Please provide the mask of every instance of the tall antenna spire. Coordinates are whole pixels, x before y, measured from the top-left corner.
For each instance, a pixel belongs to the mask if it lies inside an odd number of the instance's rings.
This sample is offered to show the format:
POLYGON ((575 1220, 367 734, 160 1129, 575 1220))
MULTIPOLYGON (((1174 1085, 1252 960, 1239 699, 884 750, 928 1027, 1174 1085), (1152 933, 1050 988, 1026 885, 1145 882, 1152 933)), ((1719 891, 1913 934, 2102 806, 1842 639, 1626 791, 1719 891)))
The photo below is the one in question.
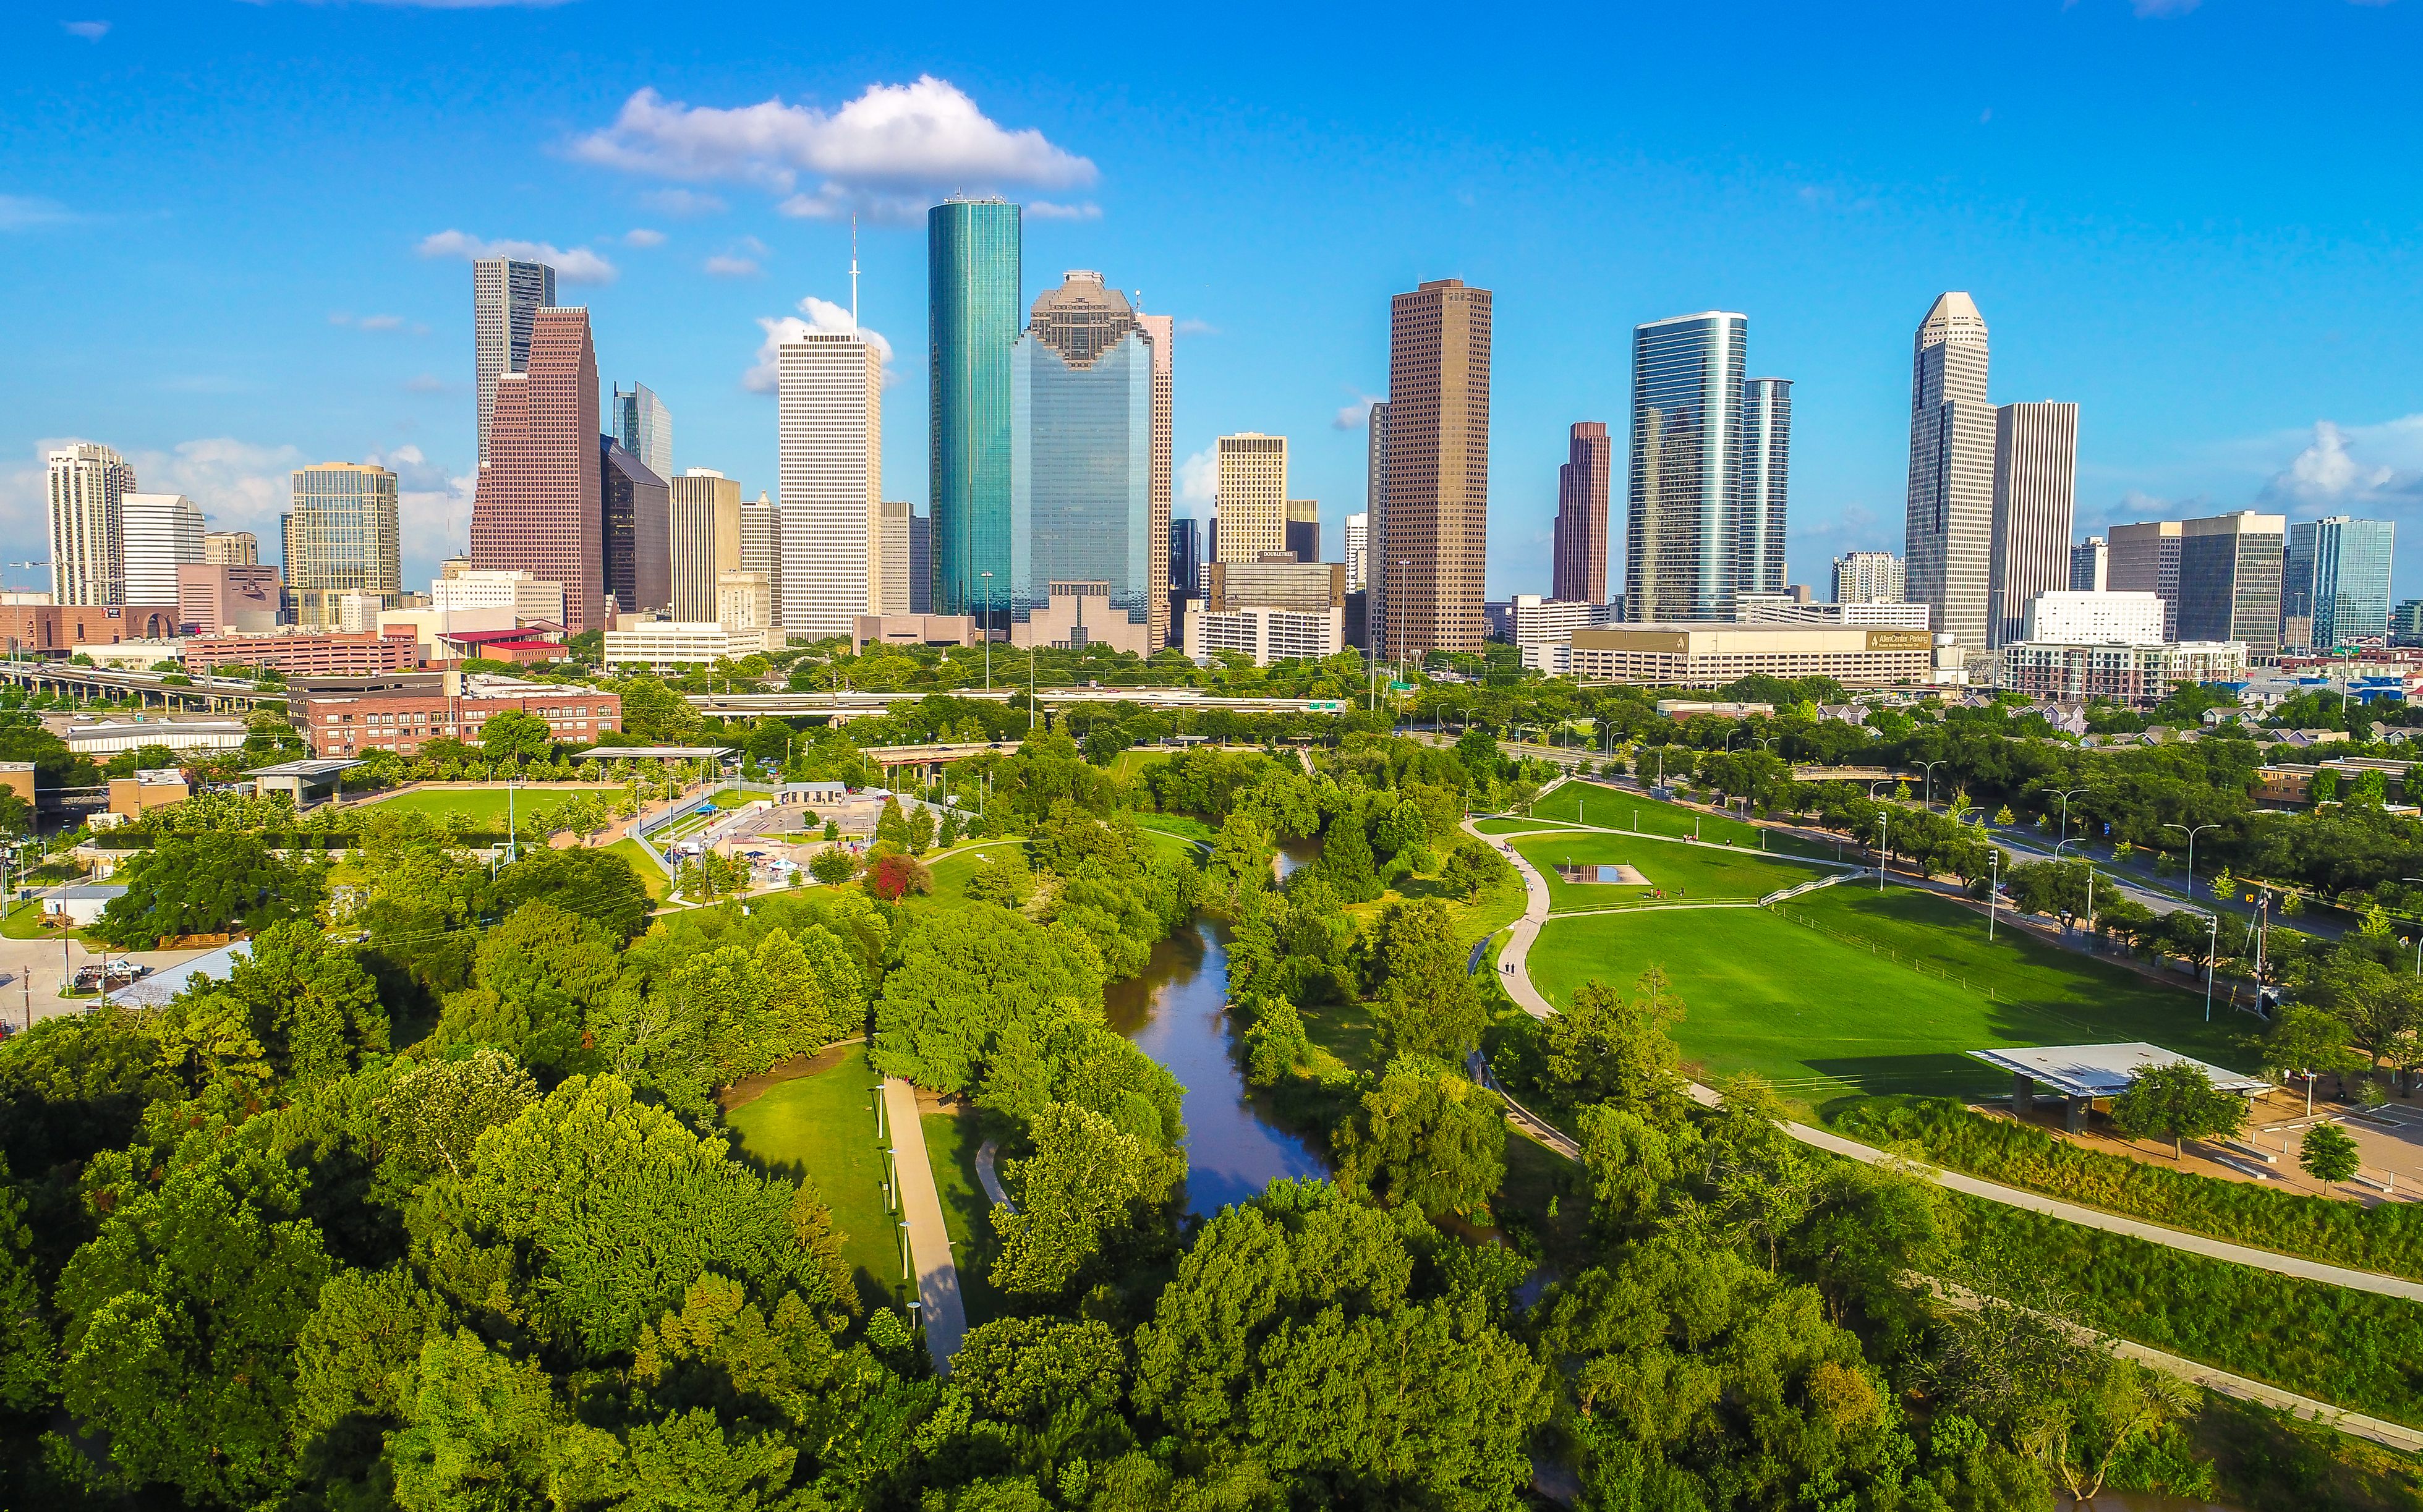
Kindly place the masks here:
POLYGON ((850 271, 852 302, 851 308, 853 332, 858 329, 858 291, 859 270, 857 255, 857 219, 854 213, 851 218, 852 244, 852 259, 850 271))

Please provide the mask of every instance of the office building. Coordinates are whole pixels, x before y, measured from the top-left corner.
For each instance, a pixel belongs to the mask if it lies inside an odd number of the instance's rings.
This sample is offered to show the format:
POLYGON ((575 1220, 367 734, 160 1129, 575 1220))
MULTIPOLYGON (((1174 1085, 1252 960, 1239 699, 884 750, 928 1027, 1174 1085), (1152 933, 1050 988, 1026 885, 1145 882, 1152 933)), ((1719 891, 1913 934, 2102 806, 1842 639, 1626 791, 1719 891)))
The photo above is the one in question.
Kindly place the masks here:
POLYGON ((185 640, 179 654, 187 676, 200 676, 223 667, 277 671, 288 677, 356 677, 415 669, 419 662, 419 641, 409 630, 355 632, 333 627, 320 633, 288 633, 261 636, 235 635, 185 640))
POLYGON ((1218 612, 1243 606, 1314 609, 1342 607, 1346 591, 1343 563, 1295 562, 1286 552, 1274 552, 1260 562, 1215 562, 1207 567, 1203 598, 1206 611, 1218 612))
POLYGON ((1014 344, 1012 370, 1012 518, 1008 577, 990 584, 996 602, 1007 604, 1012 625, 1049 609, 1053 584, 1105 584, 1108 602, 1069 606, 1090 616, 1096 639, 1111 639, 1106 617, 1122 615, 1146 645, 1167 614, 1157 574, 1165 574, 1167 515, 1155 503, 1158 372, 1152 337, 1121 291, 1108 287, 1098 271, 1073 270, 1035 300, 1026 330, 1014 344))
POLYGON ((198 564, 204 560, 203 512, 183 495, 130 492, 121 496, 121 569, 124 599, 137 603, 178 603, 178 569, 184 564, 198 564))
POLYGON ((2072 701, 2106 700, 2142 708, 2157 706, 2181 686, 2203 683, 2242 682, 2249 673, 2248 648, 2238 642, 2077 643, 2020 641, 2001 648, 1997 687, 2033 697, 2072 701))
POLYGON ((2065 402, 2027 402, 2003 405, 1996 409, 1992 527, 1987 578, 1988 644, 1994 647, 2020 638, 2025 606, 2038 594, 2067 590, 2069 578, 2077 440, 2078 405, 2065 402))
POLYGON ((1369 511, 1349 514, 1344 521, 1342 558, 1348 571, 1349 592, 1362 592, 1368 585, 1369 570, 1369 511))
POLYGON ((294 701, 303 734, 320 757, 332 759, 362 756, 374 749, 413 756, 427 740, 448 738, 467 743, 479 742, 487 719, 512 710, 545 720, 560 741, 579 746, 594 743, 599 733, 621 728, 620 696, 575 685, 533 691, 430 693, 407 688, 310 694, 294 701))
POLYGON ((1113 587, 1104 580, 1053 580, 1047 584, 1043 601, 1028 606, 1026 617, 1012 623, 1008 641, 1014 648, 1041 647, 1069 650, 1099 644, 1114 652, 1148 655, 1148 624, 1109 606, 1113 587))
POLYGON ((1215 561, 1257 561, 1264 553, 1286 550, 1287 438, 1248 433, 1217 438, 1218 497, 1212 557, 1215 561))
POLYGON ((374 594, 379 608, 396 608, 402 590, 399 509, 396 474, 383 467, 333 462, 299 469, 293 474, 291 509, 280 520, 284 583, 291 622, 306 627, 342 628, 346 616, 345 594, 374 594))
POLYGON ((2020 631, 2010 639, 2037 642, 2162 644, 2166 607, 2156 594, 2139 591, 2043 591, 2024 605, 2020 631))
POLYGON ((2423 598, 2400 601, 2389 615, 2388 633, 2392 645, 2404 646, 2423 643, 2423 598))
POLYGON ((258 541, 253 532, 205 532, 203 561, 207 563, 239 566, 259 565, 258 541))
POLYGON ((720 575, 717 587, 715 622, 727 632, 772 630, 770 586, 762 573, 732 570, 720 575))
POLYGON ((2241 511, 2181 522, 2176 638, 2183 642, 2240 642, 2245 645, 2250 663, 2266 663, 2277 658, 2287 522, 2285 516, 2241 511))
POLYGON ((654 612, 670 605, 671 512, 669 485, 612 435, 600 435, 599 529, 604 573, 603 587, 619 612, 654 612))
MULTIPOLYGON (((1554 526, 1550 596, 1554 601, 1602 604, 1607 601, 1608 512, 1612 465, 1611 441, 1604 421, 1573 422, 1569 432, 1569 459, 1559 471, 1559 508, 1554 526)), ((1350 520, 1350 575, 1353 559, 1350 520)))
POLYGON ((478 461, 483 468, 490 460, 490 438, 497 384, 506 374, 526 371, 538 310, 555 306, 555 269, 546 264, 501 259, 482 259, 473 263, 475 301, 475 357, 478 417, 478 461))
POLYGON ((2110 553, 2107 538, 2096 535, 2071 548, 2068 588, 2073 591, 2098 592, 2108 591, 2110 553))
POLYGON ((228 634, 271 634, 278 628, 282 610, 282 593, 278 569, 270 566, 206 562, 181 564, 177 570, 177 602, 180 625, 191 633, 208 637, 228 634))
MULTIPOLYGON (((510 618, 495 628, 509 628, 532 622, 562 625, 566 593, 562 584, 542 580, 526 570, 465 570, 432 581, 428 610, 441 617, 501 610, 510 618)), ((443 619, 443 627, 468 629, 474 626, 443 619)))
POLYGON ((1747 318, 1737 313, 1708 311, 1645 323, 1635 327, 1631 449, 1628 471, 1625 600, 1628 622, 1731 621, 1739 568, 1747 318))
POLYGON ((1200 661, 1224 651, 1245 654, 1259 667, 1282 659, 1314 659, 1338 654, 1344 648, 1343 609, 1294 610, 1255 606, 1218 611, 1200 609, 1186 616, 1185 654, 1200 661))
POLYGON ((48 453, 47 525, 49 528, 54 604, 60 606, 99 606, 125 603, 122 548, 122 499, 137 487, 134 468, 109 447, 80 444, 48 453))
POLYGON ((1905 565, 1900 558, 1891 553, 1854 551, 1832 560, 1832 599, 1838 603, 1900 603, 1906 601, 1905 565))
POLYGON ((1176 317, 1169 315, 1148 315, 1139 308, 1134 318, 1151 343, 1153 361, 1153 402, 1150 517, 1155 534, 1150 555, 1148 578, 1156 606, 1148 632, 1155 650, 1180 644, 1169 616, 1172 611, 1166 590, 1171 581, 1167 527, 1172 518, 1174 493, 1174 347, 1176 317))
POLYGON ((888 616, 918 613, 919 564, 925 559, 925 521, 908 501, 883 501, 880 506, 882 539, 880 558, 882 568, 882 589, 876 613, 888 616))
POLYGON ((577 635, 606 623, 600 429, 596 360, 587 309, 576 307, 534 310, 526 369, 498 377, 488 447, 472 510, 470 560, 482 570, 521 569, 565 587, 565 628, 577 635))
POLYGON ((1928 631, 1901 628, 1715 624, 1700 622, 1634 623, 1572 632, 1567 654, 1560 659, 1573 676, 1585 682, 1617 682, 1684 687, 1716 687, 1754 673, 1782 678, 1826 676, 1848 685, 1877 686, 1925 683, 1933 669, 1934 635, 1928 631))
POLYGON ((2179 521, 2155 521, 2112 527, 2107 535, 2106 589, 2113 591, 2153 592, 2165 604, 2164 642, 2178 639, 2178 614, 2183 527, 2179 521))
POLYGON ((1200 600, 1200 575, 1203 563, 1203 542, 1200 522, 1191 516, 1171 520, 1167 551, 1167 628, 1165 645, 1182 647, 1185 642, 1183 621, 1191 606, 1200 600))
POLYGON ((1786 586, 1786 532, 1792 381, 1769 377, 1748 380, 1743 405, 1742 480, 1739 498, 1736 592, 1778 592, 1786 586))
POLYGON ((1386 642, 1386 595, 1382 568, 1388 557, 1386 510, 1388 462, 1387 429, 1388 407, 1386 402, 1375 402, 1369 407, 1367 418, 1367 515, 1369 527, 1365 581, 1366 611, 1361 648, 1377 656, 1386 642))
POLYGON ((603 655, 608 664, 618 667, 636 666, 658 672, 733 660, 781 649, 787 643, 786 632, 779 628, 728 630, 717 622, 641 621, 605 632, 603 655))
POLYGON ((1877 600, 1861 600, 1815 603, 1790 593, 1736 594, 1734 622, 1745 624, 1778 625, 1831 625, 1930 630, 1931 608, 1926 605, 1877 600))
POLYGON ((1911 431, 1907 507, 1906 598, 1931 606, 1936 629, 1952 635, 1960 646, 1982 649, 1988 645, 1988 591, 1995 495, 1994 463, 1997 418, 1987 400, 1987 326, 1968 294, 1949 291, 1939 296, 1913 338, 1911 431))
POLYGON ((722 573, 743 570, 741 540, 742 503, 739 483, 712 469, 691 468, 669 480, 670 548, 669 556, 670 608, 674 620, 696 622, 715 617, 717 585, 722 573))
POLYGON ((1610 606, 1602 601, 1547 599, 1538 595, 1514 594, 1505 607, 1503 639, 1521 645, 1565 639, 1576 630, 1599 627, 1611 622, 1610 606))
MULTIPOLYGON (((987 635, 1005 635, 1012 614, 1007 592, 1013 570, 1014 527, 1011 497, 1013 357, 1021 328, 1021 208, 1002 199, 952 198, 928 210, 929 437, 932 610, 942 615, 977 614, 987 635)), ((798 611, 786 603, 784 624, 798 624, 798 611)))
POLYGON ((856 332, 804 331, 779 347, 780 403, 779 517, 782 536, 784 626, 812 639, 849 634, 856 619, 881 602, 881 352, 856 332))
POLYGON ((658 398, 643 385, 635 384, 629 391, 623 390, 617 384, 612 398, 614 437, 652 473, 663 480, 672 479, 672 428, 670 413, 658 398))
POLYGON ((1299 562, 1316 562, 1322 560, 1320 514, 1318 501, 1309 499, 1290 499, 1286 501, 1285 550, 1293 553, 1299 562))
POLYGON ((1483 638, 1481 609, 1486 558, 1493 295, 1453 278, 1425 282, 1391 300, 1390 389, 1386 447, 1387 480, 1385 547, 1378 579, 1385 584, 1384 657, 1414 659, 1433 651, 1479 652, 1483 638))
POLYGON ((754 502, 743 502, 740 512, 740 570, 764 574, 768 583, 770 610, 773 623, 784 623, 782 563, 783 558, 779 513, 763 489, 754 502))
POLYGON ((2301 619, 2306 622, 2304 637, 2294 640, 2293 649, 2320 651, 2386 634, 2394 528, 2391 522, 2332 516, 2289 526, 2285 558, 2282 611, 2284 627, 2301 619))

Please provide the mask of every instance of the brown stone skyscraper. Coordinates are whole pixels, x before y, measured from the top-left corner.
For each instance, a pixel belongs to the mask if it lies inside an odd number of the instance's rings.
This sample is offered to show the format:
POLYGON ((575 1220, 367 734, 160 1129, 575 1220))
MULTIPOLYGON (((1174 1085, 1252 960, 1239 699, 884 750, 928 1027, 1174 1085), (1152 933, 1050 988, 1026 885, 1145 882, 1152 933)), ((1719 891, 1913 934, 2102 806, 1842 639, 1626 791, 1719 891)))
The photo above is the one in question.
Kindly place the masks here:
POLYGON ((1417 657, 1433 650, 1479 652, 1484 637, 1482 607, 1485 574, 1492 294, 1452 278, 1427 282, 1392 299, 1385 550, 1374 553, 1373 575, 1382 581, 1386 613, 1378 653, 1384 658, 1417 657))
POLYGON ((1553 548, 1552 598, 1562 602, 1607 603, 1607 534, 1612 446, 1605 422, 1584 422, 1573 423, 1569 438, 1569 462, 1560 467, 1560 496, 1553 548))
POLYGON ((605 627, 598 370, 587 311, 581 307, 550 307, 534 310, 527 370, 499 376, 489 429, 489 454, 480 477, 471 523, 471 559, 477 569, 521 569, 563 587, 567 630, 577 633, 605 627))

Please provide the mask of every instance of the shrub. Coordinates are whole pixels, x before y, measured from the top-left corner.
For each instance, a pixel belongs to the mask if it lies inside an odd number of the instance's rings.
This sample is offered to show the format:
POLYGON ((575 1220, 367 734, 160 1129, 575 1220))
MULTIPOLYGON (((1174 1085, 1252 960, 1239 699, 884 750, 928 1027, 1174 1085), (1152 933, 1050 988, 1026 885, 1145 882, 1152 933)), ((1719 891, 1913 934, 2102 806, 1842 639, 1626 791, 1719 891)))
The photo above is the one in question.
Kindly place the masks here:
POLYGON ((895 853, 879 857, 873 863, 867 875, 866 888, 878 897, 889 901, 897 901, 908 893, 925 894, 931 891, 932 880, 930 869, 911 856, 895 853))

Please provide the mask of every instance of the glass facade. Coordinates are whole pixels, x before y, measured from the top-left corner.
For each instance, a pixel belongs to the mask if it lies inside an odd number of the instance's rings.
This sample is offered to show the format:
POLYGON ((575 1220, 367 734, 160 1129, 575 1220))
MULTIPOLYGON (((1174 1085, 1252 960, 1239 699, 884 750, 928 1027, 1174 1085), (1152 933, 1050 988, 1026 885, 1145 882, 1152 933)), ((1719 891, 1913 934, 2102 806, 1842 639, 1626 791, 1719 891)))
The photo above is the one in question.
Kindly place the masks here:
POLYGON ((2294 524, 2288 528, 2282 606, 2284 619, 2311 617, 2311 646, 2318 651, 2388 633, 2389 580, 2394 534, 2393 523, 2339 516, 2294 524))
POLYGON ((931 208, 928 214, 929 354, 930 605, 936 614, 979 614, 993 632, 1005 632, 1010 622, 1017 528, 1013 515, 1013 366, 1021 332, 1021 208, 1000 199, 953 199, 931 208))
POLYGON ((331 464, 296 470, 293 476, 293 508, 280 521, 285 588, 289 592, 323 603, 330 593, 357 591, 379 594, 381 607, 394 607, 402 592, 397 479, 392 471, 371 465, 331 464))
POLYGON ((1031 333, 1018 341, 1013 367, 1012 544, 1008 604, 1017 621, 1045 605, 1052 582, 1104 582, 1110 586, 1110 606, 1136 625, 1149 622, 1150 597, 1153 367, 1151 346, 1141 332, 1132 328, 1081 367, 1065 358, 1050 342, 1031 333))
POLYGON ((1791 403, 1789 379, 1762 378, 1750 380, 1745 394, 1745 442, 1737 555, 1736 587, 1739 592, 1779 593, 1786 590, 1786 515, 1791 403))
POLYGON ((1731 621, 1735 591, 1744 460, 1744 376, 1748 318, 1736 313, 1706 312, 1636 326, 1632 430, 1627 491, 1625 618, 1631 622, 1731 621))
POLYGON ((658 398, 643 385, 635 384, 629 391, 616 386, 613 398, 613 422, 616 440, 659 480, 673 479, 670 412, 658 398))

